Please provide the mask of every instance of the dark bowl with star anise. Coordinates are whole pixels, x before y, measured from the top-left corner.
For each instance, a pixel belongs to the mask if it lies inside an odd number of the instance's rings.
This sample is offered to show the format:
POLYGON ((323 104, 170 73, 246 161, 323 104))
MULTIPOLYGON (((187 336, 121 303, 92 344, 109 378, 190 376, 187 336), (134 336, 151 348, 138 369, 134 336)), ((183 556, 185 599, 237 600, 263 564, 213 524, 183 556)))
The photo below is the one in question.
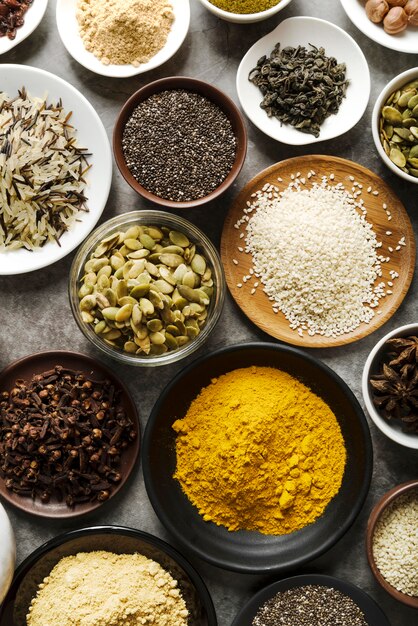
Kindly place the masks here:
POLYGON ((375 424, 384 434, 397 443, 410 448, 418 449, 418 323, 403 326, 393 330, 382 338, 372 350, 366 362, 363 373, 362 386, 364 400, 368 413, 375 424))

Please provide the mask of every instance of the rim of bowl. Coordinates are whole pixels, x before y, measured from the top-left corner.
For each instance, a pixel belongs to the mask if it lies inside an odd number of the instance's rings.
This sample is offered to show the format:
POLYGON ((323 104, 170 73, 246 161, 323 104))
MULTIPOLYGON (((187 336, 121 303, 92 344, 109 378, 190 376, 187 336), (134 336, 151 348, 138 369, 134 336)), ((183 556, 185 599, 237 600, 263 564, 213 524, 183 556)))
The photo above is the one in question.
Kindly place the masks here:
POLYGON ((414 449, 418 449, 418 434, 416 435, 394 429, 390 424, 376 409, 372 401, 369 380, 372 367, 387 340, 393 337, 400 336, 407 336, 413 331, 418 333, 418 323, 413 324, 407 324, 396 328, 383 336, 370 352, 365 363, 362 376, 362 393, 365 405, 368 413, 373 422, 378 429, 389 438, 399 444, 414 449))
POLYGON ((277 4, 263 11, 252 13, 241 14, 223 10, 218 7, 208 0, 200 0, 201 4, 207 8, 210 11, 222 18, 228 19, 232 16, 243 23, 256 19, 267 19, 287 6, 292 0, 277 0, 277 4))
POLYGON ((184 534, 177 531, 176 525, 172 523, 171 517, 159 508, 158 500, 154 496, 154 491, 150 486, 150 474, 149 455, 145 452, 150 448, 151 427, 167 394, 178 384, 185 375, 205 361, 224 353, 259 348, 295 354, 312 363, 327 373, 342 390, 349 400, 358 416, 361 427, 363 433, 366 453, 365 457, 365 478, 360 491, 356 505, 334 534, 320 546, 305 554, 303 560, 295 559, 286 566, 286 571, 304 564, 322 555, 339 541, 350 528, 358 516, 363 506, 368 493, 371 481, 373 468, 373 450, 370 432, 366 418, 358 400, 348 385, 338 374, 322 361, 298 347, 286 344, 260 341, 254 342, 243 342, 218 349, 199 357, 179 371, 164 388, 158 397, 150 413, 144 432, 142 447, 142 466, 145 486, 148 497, 156 514, 165 527, 181 546, 190 551, 196 556, 211 564, 228 570, 246 574, 267 574, 284 571, 279 563, 276 568, 266 567, 256 569, 236 566, 227 561, 221 561, 195 545, 190 549, 190 542, 184 539, 184 534))
POLYGON ((366 550, 368 562, 374 576, 383 589, 394 598, 402 603, 414 608, 418 608, 418 597, 405 594, 392 586, 382 575, 376 564, 373 553, 373 539, 376 525, 385 510, 391 504, 399 497, 410 491, 418 488, 418 478, 396 486, 383 495, 373 508, 368 519, 366 534, 366 550))
POLYGON ((120 172, 127 183, 140 195, 146 199, 158 205, 170 208, 181 209, 193 208, 207 203, 218 197, 232 185, 242 169, 246 157, 248 137, 244 118, 237 106, 227 94, 209 83, 195 78, 183 76, 171 76, 148 83, 130 96, 121 109, 117 117, 113 132, 113 151, 116 163, 120 172), (130 115, 136 106, 151 96, 163 90, 185 89, 201 94, 218 106, 225 114, 231 123, 233 132, 237 142, 237 147, 235 160, 227 176, 217 188, 209 194, 201 198, 185 202, 178 202, 165 199, 154 194, 141 185, 132 175, 126 164, 122 147, 122 134, 130 115))
POLYGON ((372 113, 372 133, 375 145, 378 152, 384 163, 396 174, 405 180, 418 185, 418 177, 414 177, 404 172, 394 164, 386 154, 380 141, 379 130, 378 131, 379 125, 380 113, 384 102, 390 95, 394 91, 414 78, 418 78, 418 66, 407 70, 399 74, 389 81, 380 93, 375 103, 372 113))
POLYGON ((6 605, 7 597, 17 585, 21 583, 26 574, 28 569, 32 567, 42 555, 47 553, 51 550, 71 540, 79 537, 97 534, 121 534, 127 536, 137 537, 146 541, 160 549, 171 557, 182 567, 189 577, 196 589, 204 607, 207 611, 208 617, 208 626, 217 626, 217 620, 212 598, 206 585, 200 574, 188 560, 179 552, 169 544, 158 537, 144 531, 130 527, 115 525, 99 525, 68 531, 50 539, 37 548, 26 557, 18 567, 16 571, 11 585, 5 600, 0 609, 0 619, 2 616, 2 610, 6 605))
POLYGON ((138 366, 158 366, 173 363, 182 359, 193 353, 203 345, 218 322, 223 309, 226 291, 226 282, 222 264, 217 249, 205 233, 192 223, 180 216, 159 210, 147 209, 118 215, 105 222, 93 231, 78 250, 71 265, 68 289, 71 311, 76 322, 83 335, 97 348, 111 358, 126 364, 138 366), (88 256, 103 237, 112 231, 136 223, 148 223, 158 225, 170 225, 181 230, 193 238, 208 258, 211 267, 216 279, 216 290, 213 297, 212 310, 208 319, 201 332, 197 337, 180 349, 169 351, 163 355, 145 356, 132 355, 126 352, 119 351, 109 346, 96 335, 91 327, 83 322, 80 315, 78 304, 79 300, 77 295, 79 279, 84 264, 88 256))

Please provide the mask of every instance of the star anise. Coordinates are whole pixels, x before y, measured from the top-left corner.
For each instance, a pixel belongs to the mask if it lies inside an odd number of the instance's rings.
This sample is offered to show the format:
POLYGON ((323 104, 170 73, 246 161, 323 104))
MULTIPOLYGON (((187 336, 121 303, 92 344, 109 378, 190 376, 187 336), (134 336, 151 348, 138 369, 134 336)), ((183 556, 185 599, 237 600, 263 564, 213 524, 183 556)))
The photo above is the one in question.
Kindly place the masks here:
POLYGON ((386 362, 382 363, 380 373, 371 377, 370 384, 373 390, 373 402, 381 414, 388 419, 394 418, 402 420, 405 430, 418 432, 418 337, 399 337, 388 340, 386 345, 390 349, 386 354, 386 362))

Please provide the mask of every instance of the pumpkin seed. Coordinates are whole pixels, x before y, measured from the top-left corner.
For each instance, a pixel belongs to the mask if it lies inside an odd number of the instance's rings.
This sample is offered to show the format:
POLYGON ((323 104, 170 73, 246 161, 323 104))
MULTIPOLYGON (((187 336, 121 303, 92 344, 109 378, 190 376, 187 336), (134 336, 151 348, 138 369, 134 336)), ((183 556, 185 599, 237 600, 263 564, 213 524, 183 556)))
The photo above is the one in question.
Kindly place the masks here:
POLYGON ((95 308, 97 300, 96 299, 96 295, 93 294, 84 296, 80 302, 80 310, 83 311, 89 311, 95 308))
POLYGON ((124 245, 131 251, 136 251, 142 248, 141 243, 141 242, 136 239, 129 239, 128 238, 124 240, 124 245))
POLYGON ((176 268, 183 263, 183 257, 178 254, 174 253, 161 253, 159 256, 160 262, 167 266, 176 268))
POLYGON ((406 159, 402 152, 398 149, 393 147, 390 151, 389 157, 393 163, 399 167, 405 167, 406 163, 406 159))
POLYGON ((392 106, 384 106, 382 110, 382 115, 385 120, 392 124, 401 124, 402 122, 402 116, 398 109, 397 109, 392 106))
POLYGON ((134 343, 136 342, 128 341, 124 343, 124 350, 129 353, 135 353, 137 350, 137 345, 134 343))
POLYGON ((178 231, 172 230, 169 234, 169 238, 170 240, 173 244, 182 248, 187 248, 190 244, 190 242, 187 236, 183 233, 178 231))
POLYGON ((144 233, 140 237, 140 242, 136 242, 140 245, 141 243, 143 247, 150 251, 152 251, 155 247, 156 243, 154 239, 149 235, 144 233))
POLYGON ((201 255, 197 254, 195 254, 191 262, 191 266, 193 271, 202 276, 205 273, 206 269, 206 261, 201 255))
POLYGON ((154 333, 155 332, 161 331, 163 329, 163 325, 160 319, 156 318, 152 319, 147 322, 147 327, 149 331, 154 333))

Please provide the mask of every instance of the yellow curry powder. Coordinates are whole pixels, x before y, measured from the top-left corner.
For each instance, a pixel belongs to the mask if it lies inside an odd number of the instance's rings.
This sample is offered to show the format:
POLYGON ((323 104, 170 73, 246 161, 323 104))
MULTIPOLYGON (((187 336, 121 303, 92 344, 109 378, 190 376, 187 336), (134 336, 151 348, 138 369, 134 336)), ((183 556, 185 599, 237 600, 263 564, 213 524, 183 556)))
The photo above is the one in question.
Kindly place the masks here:
POLYGON ((214 379, 191 404, 186 416, 173 424, 173 428, 178 434, 176 440, 177 465, 175 474, 188 498, 197 508, 205 521, 211 521, 232 531, 243 529, 274 535, 286 534, 304 527, 320 516, 330 501, 340 490, 346 461, 346 452, 343 438, 337 419, 327 404, 302 383, 288 374, 274 368, 254 366, 233 371, 214 379))
POLYGON ((232 13, 243 14, 249 14, 262 12, 275 6, 279 3, 280 0, 210 0, 211 3, 222 10, 232 13))

